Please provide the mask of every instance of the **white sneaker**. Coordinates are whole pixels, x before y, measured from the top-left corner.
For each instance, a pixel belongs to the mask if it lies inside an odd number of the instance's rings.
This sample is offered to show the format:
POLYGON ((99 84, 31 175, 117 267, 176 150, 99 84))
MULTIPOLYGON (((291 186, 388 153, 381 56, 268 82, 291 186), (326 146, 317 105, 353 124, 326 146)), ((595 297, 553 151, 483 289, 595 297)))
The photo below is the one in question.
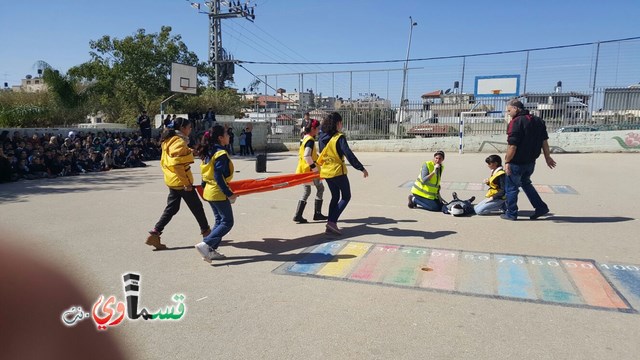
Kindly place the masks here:
POLYGON ((204 261, 211 263, 213 259, 214 260, 222 259, 226 258, 226 256, 214 249, 211 249, 205 242, 201 242, 197 244, 196 243, 195 247, 201 255, 204 261))
POLYGON ((217 260, 224 259, 227 257, 225 255, 221 253, 216 249, 212 249, 209 255, 209 258, 213 260, 217 260))

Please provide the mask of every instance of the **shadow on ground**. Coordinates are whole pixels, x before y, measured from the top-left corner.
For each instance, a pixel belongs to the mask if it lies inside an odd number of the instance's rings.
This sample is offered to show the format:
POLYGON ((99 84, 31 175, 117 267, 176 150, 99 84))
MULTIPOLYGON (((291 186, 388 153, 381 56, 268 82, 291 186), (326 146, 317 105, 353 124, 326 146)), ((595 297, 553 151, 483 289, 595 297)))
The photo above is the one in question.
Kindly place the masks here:
POLYGON ((296 238, 265 238, 261 241, 246 241, 235 243, 230 241, 229 245, 237 248, 255 250, 268 254, 266 255, 247 256, 235 257, 227 257, 227 261, 232 260, 231 262, 221 263, 217 263, 212 266, 238 265, 255 262, 266 261, 278 261, 282 262, 299 260, 298 259, 305 254, 294 254, 284 255, 284 253, 297 250, 304 249, 310 246, 317 245, 338 240, 346 240, 365 235, 379 235, 393 237, 419 237, 430 240, 436 239, 456 233, 455 231, 436 231, 432 232, 407 229, 402 229, 395 227, 384 229, 373 227, 370 225, 385 225, 394 224, 402 222, 416 222, 416 220, 399 220, 383 217, 371 217, 360 219, 348 219, 340 222, 343 223, 354 223, 359 224, 354 226, 342 228, 343 235, 337 236, 323 233, 303 236, 296 238))
POLYGON ((626 217, 606 217, 600 216, 590 217, 578 216, 574 217, 570 216, 551 216, 541 220, 547 220, 556 222, 561 223, 613 223, 629 221, 635 220, 637 219, 626 217))
POLYGON ((99 190, 119 190, 136 185, 148 183, 155 180, 143 175, 144 168, 131 168, 129 169, 122 169, 100 172, 82 174, 75 176, 60 177, 48 179, 22 180, 10 183, 0 184, 0 202, 23 202, 28 200, 23 197, 29 195, 62 194, 88 192, 99 190))

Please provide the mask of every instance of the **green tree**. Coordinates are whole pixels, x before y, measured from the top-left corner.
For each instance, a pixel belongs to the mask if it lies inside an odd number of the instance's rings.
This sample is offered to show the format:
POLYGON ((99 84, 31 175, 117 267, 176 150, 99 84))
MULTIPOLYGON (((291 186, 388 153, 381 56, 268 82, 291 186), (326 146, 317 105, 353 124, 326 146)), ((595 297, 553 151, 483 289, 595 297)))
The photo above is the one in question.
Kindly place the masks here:
POLYGON ((51 100, 48 92, 44 92, 30 93, 18 91, 0 91, 0 127, 42 127, 55 125, 50 118, 50 105, 51 100))
MULTIPOLYGON (((102 110, 113 121, 125 122, 134 120, 130 117, 144 109, 150 109, 153 104, 170 95, 170 81, 171 63, 176 62, 193 66, 198 66, 198 58, 182 41, 180 35, 171 35, 171 27, 163 25, 159 33, 147 34, 144 29, 140 29, 131 36, 119 39, 105 35, 101 39, 90 42, 90 61, 70 69, 69 74, 84 80, 89 84, 88 94, 93 100, 92 111, 102 110)), ((207 67, 204 63, 201 68, 207 67)))
POLYGON ((67 125, 81 122, 87 114, 87 96, 78 81, 66 75, 62 75, 56 70, 50 68, 46 68, 43 74, 43 78, 51 97, 49 106, 51 121, 56 124, 67 125))
POLYGON ((224 114, 233 115, 237 118, 243 117, 244 115, 241 111, 245 104, 235 89, 229 89, 217 90, 210 88, 205 88, 200 96, 192 97, 183 97, 180 102, 180 107, 193 111, 197 111, 204 114, 210 107, 218 114, 224 114))

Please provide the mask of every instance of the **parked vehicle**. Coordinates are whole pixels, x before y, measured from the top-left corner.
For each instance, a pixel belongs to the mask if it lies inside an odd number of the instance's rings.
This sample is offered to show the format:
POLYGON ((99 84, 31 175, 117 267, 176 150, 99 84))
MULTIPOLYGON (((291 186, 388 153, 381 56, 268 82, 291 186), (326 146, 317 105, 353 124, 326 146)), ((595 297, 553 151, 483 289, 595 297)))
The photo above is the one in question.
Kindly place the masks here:
POLYGON ((556 133, 560 133, 579 132, 586 132, 599 131, 599 129, 595 127, 591 126, 583 125, 576 125, 574 126, 570 126, 562 127, 556 130, 556 133))
POLYGON ((640 124, 627 123, 624 123, 620 124, 604 125, 600 127, 600 130, 611 130, 615 131, 626 130, 640 130, 640 124))
POLYGON ((433 137, 450 136, 454 136, 458 135, 458 130, 452 126, 448 125, 440 124, 423 123, 416 126, 410 129, 407 133, 408 135, 412 135, 416 137, 433 137))

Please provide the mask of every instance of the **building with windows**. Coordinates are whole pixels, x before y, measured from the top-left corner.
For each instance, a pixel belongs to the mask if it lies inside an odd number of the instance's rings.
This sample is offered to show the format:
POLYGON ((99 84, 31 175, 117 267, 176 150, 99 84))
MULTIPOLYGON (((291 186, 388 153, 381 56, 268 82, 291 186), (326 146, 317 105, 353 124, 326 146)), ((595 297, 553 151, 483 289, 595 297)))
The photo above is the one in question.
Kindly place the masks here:
POLYGON ((636 84, 625 88, 604 88, 604 97, 602 106, 598 111, 594 111, 592 115, 595 122, 605 124, 621 121, 627 123, 640 124, 640 84, 636 84))
POLYGON ((640 84, 634 85, 625 88, 606 88, 604 91, 604 102, 602 110, 609 111, 640 110, 640 84))
POLYGON ((348 100, 338 99, 335 103, 335 110, 362 110, 385 109, 391 109, 391 101, 389 100, 378 97, 365 97, 367 98, 352 100, 348 100))
POLYGON ((46 90, 46 86, 42 77, 39 76, 34 78, 32 75, 26 75, 24 79, 21 80, 21 84, 12 86, 11 89, 13 91, 34 92, 38 92, 46 90))

